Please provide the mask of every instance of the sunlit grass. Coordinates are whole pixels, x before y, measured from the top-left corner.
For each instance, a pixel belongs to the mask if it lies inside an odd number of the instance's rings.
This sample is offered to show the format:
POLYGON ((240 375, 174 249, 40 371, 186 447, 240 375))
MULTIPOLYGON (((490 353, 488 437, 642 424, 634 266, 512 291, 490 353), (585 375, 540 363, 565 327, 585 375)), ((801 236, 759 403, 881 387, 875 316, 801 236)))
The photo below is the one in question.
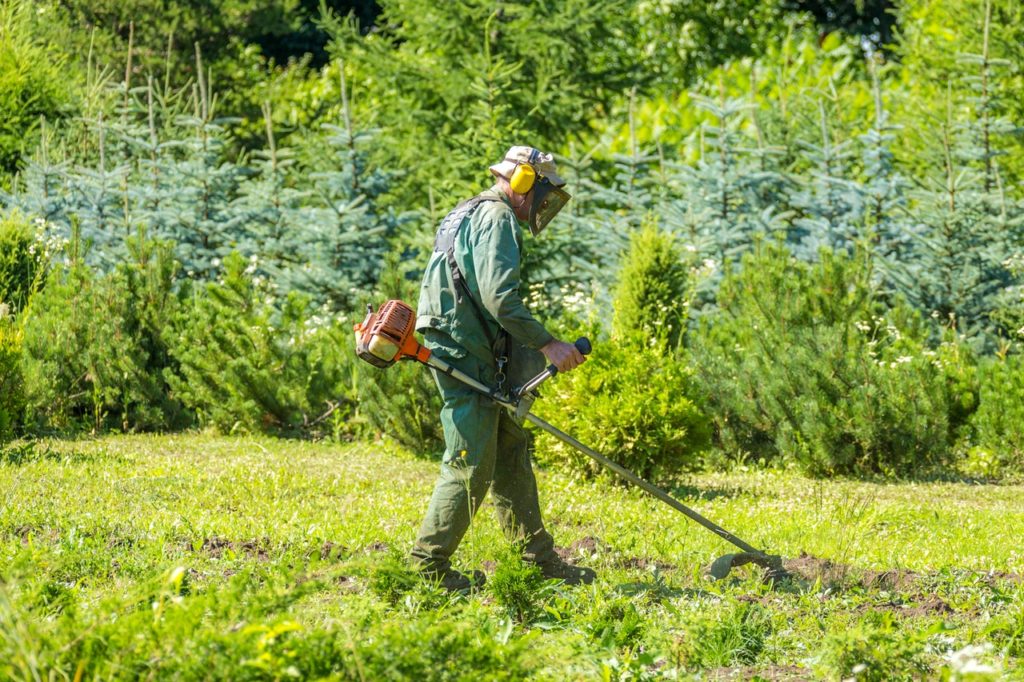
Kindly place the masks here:
MULTIPOLYGON (((445 676, 463 668, 561 680, 607 674, 723 673, 732 668, 776 674, 848 674, 828 667, 859 656, 856 642, 842 633, 865 631, 864 641, 884 640, 894 626, 921 656, 897 652, 892 661, 923 661, 936 673, 955 650, 992 641, 993 649, 978 649, 979 663, 1012 672, 1019 654, 1014 633, 1023 601, 1016 574, 1024 573, 1024 554, 1012 538, 1024 537, 1024 487, 939 483, 885 484, 815 481, 787 473, 754 471, 691 476, 676 490, 682 499, 751 543, 792 558, 806 552, 863 570, 907 569, 917 576, 895 589, 801 583, 771 590, 745 569, 717 585, 700 578, 700 567, 731 547, 667 507, 635 490, 540 471, 539 478, 547 525, 575 559, 600 571, 599 582, 588 588, 545 586, 530 609, 513 614, 489 591, 455 598, 424 582, 404 578, 398 561, 412 545, 438 466, 384 444, 343 445, 192 434, 42 442, 7 449, 0 468, 0 675, 29 679, 34 675, 120 677, 150 675, 239 678, 445 676), (872 621, 878 612, 892 612, 896 625, 872 621)), ((456 558, 460 567, 493 569, 507 548, 487 503, 456 558)))

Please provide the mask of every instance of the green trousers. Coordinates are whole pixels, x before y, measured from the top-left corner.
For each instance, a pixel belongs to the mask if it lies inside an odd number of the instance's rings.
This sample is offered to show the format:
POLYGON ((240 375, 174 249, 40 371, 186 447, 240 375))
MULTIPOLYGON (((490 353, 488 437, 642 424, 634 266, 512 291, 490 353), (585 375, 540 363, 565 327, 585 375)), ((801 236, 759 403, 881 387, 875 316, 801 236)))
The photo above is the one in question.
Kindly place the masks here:
MULTIPOLYGON (((535 476, 529 459, 527 434, 505 409, 453 378, 435 371, 434 377, 443 398, 441 417, 446 446, 442 467, 411 556, 425 569, 433 571, 446 570, 476 511, 490 487, 500 527, 510 541, 522 543, 524 560, 543 563, 554 557, 554 542, 542 522, 535 476)), ((487 383, 493 371, 468 355, 458 360, 447 360, 469 374, 487 383)))

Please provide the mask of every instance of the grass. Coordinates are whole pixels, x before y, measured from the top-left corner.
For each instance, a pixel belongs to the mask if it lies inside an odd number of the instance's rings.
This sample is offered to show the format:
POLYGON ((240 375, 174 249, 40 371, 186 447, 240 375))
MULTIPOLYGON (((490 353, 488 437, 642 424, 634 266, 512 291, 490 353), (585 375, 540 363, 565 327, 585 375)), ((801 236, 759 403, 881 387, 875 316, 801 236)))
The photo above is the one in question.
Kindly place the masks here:
POLYGON ((599 582, 587 588, 542 584, 532 596, 519 588, 537 582, 509 554, 487 504, 457 556, 457 566, 498 571, 500 590, 453 597, 409 573, 401 559, 412 543, 437 467, 383 444, 338 445, 189 434, 40 442, 10 446, 0 454, 0 679, 522 679, 767 678, 946 679, 1024 678, 1024 549, 1024 487, 936 483, 887 484, 812 481, 790 473, 754 471, 692 476, 676 491, 684 500, 751 543, 792 558, 805 553, 837 562, 828 570, 771 590, 746 568, 719 584, 703 580, 699 569, 729 546, 641 492, 541 471, 540 483, 547 524, 570 557, 600 571, 599 582))

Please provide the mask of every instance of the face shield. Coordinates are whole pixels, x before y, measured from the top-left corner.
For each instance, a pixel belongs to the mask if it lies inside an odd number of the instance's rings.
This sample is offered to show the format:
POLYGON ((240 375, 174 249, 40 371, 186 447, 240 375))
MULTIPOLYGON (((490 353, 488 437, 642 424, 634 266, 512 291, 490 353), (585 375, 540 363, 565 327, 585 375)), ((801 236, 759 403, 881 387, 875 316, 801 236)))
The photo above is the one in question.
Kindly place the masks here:
POLYGON ((554 185, 546 177, 540 177, 533 187, 533 198, 530 208, 528 224, 533 236, 537 236, 570 200, 571 196, 563 189, 554 185))

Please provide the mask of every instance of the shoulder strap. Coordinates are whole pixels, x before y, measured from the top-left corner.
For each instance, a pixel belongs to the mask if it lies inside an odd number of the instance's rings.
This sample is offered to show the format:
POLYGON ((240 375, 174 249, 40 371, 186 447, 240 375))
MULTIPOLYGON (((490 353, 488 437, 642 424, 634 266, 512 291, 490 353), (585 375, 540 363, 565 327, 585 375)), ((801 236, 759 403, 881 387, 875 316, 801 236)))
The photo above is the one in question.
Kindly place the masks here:
POLYGON ((438 229, 434 245, 434 252, 444 252, 455 284, 457 301, 461 302, 465 293, 493 351, 496 347, 496 339, 490 331, 486 318, 480 305, 469 288, 455 258, 455 246, 458 234, 465 219, 482 203, 490 201, 500 201, 496 198, 479 195, 458 204, 445 218, 438 229))

